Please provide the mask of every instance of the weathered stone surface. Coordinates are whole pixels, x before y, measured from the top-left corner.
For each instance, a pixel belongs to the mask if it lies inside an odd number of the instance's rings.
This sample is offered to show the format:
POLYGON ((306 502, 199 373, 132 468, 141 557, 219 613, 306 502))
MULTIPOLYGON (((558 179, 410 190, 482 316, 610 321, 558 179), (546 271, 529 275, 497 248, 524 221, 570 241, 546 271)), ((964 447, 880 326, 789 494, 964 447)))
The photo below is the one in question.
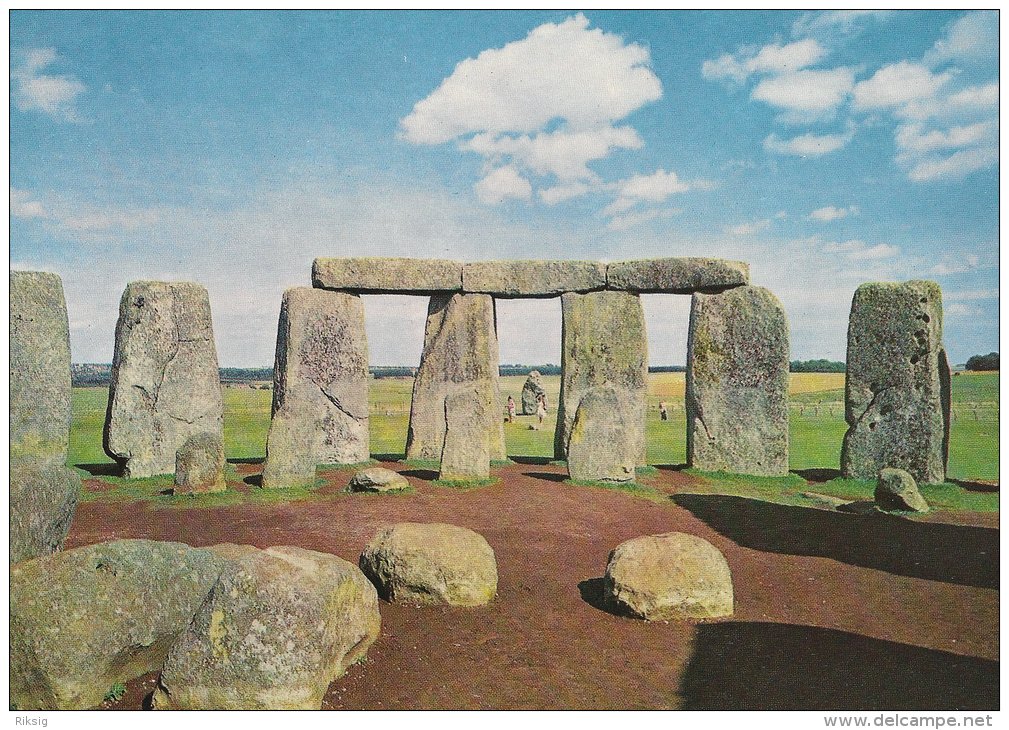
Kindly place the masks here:
POLYGON ((223 545, 211 549, 226 560, 218 580, 184 632, 170 649, 153 700, 154 709, 231 710, 319 709, 329 684, 365 654, 380 632, 377 592, 357 567, 333 555, 292 547, 277 547, 261 550, 249 546, 223 545))
POLYGON ((749 284, 749 265, 743 262, 708 258, 684 257, 652 259, 610 263, 607 268, 607 288, 613 290, 625 290, 646 293, 664 293, 687 294, 699 292, 711 293, 749 284))
POLYGON ((60 277, 52 273, 24 271, 10 271, 10 338, 9 342, 10 430, 10 459, 15 460, 25 459, 62 464, 66 463, 71 413, 71 360, 67 311, 60 277))
POLYGON ((523 387, 521 397, 522 415, 535 415, 537 411, 539 396, 545 393, 542 381, 542 377, 539 371, 534 370, 529 373, 529 375, 523 387))
POLYGON ((877 506, 883 511, 900 511, 927 512, 929 508, 928 504, 921 494, 913 477, 903 469, 885 468, 880 471, 874 495, 877 506))
POLYGON ((80 480, 76 473, 66 468, 71 412, 70 344, 67 313, 61 280, 57 275, 43 272, 11 271, 10 278, 9 388, 10 392, 10 505, 9 558, 12 563, 55 552, 61 548, 71 523, 80 491, 80 480))
POLYGON ((138 540, 121 540, 79 548, 21 563, 11 568, 10 616, 11 702, 20 710, 47 709, 84 709, 98 705, 111 686, 161 668, 171 645, 187 626, 216 581, 222 562, 208 550, 193 549, 184 544, 138 540))
POLYGON ((359 464, 369 459, 368 356, 363 303, 358 295, 307 288, 291 288, 284 293, 279 320, 274 378, 272 416, 262 481, 265 488, 311 486, 315 478, 315 465, 323 463, 359 464))
POLYGON ((224 475, 225 456, 222 438, 219 434, 211 433, 191 435, 179 449, 176 454, 175 484, 174 492, 178 494, 192 493, 217 492, 227 490, 224 475))
POLYGON ((426 604, 445 604, 461 606, 476 606, 488 603, 495 594, 497 586, 496 559, 492 548, 481 535, 465 528, 447 524, 399 523, 381 530, 368 545, 359 560, 360 567, 377 587, 382 598, 397 603, 426 604))
POLYGON ((647 620, 724 618, 733 614, 733 589, 731 573, 726 559, 713 545, 698 537, 682 533, 672 532, 660 535, 640 537, 623 543, 611 552, 604 579, 604 597, 613 611, 647 620))
POLYGON ((614 386, 625 399, 627 431, 623 438, 630 444, 638 464, 646 463, 645 438, 647 363, 647 342, 644 315, 639 296, 628 292, 605 291, 582 294, 566 294, 562 296, 562 380, 555 435, 555 458, 566 459, 571 429, 581 398, 593 387, 614 386))
POLYGON ((81 481, 76 472, 60 464, 19 459, 11 461, 9 476, 10 488, 9 557, 11 564, 55 552, 61 549, 73 519, 81 489, 81 481))
POLYGON ((106 452, 121 465, 124 477, 145 477, 174 472, 176 452, 189 436, 199 433, 222 433, 223 403, 208 294, 205 288, 197 284, 142 281, 129 283, 120 302, 104 442, 106 452))
POLYGON ((372 467, 357 472, 351 479, 348 486, 351 492, 394 492, 409 488, 409 483, 405 477, 395 471, 379 467, 372 467))
POLYGON ((873 479, 885 467, 907 470, 920 483, 944 482, 948 450, 949 408, 949 367, 942 346, 942 294, 937 283, 926 281, 911 281, 904 283, 870 283, 860 286, 853 297, 848 332, 846 395, 846 419, 849 427, 842 444, 841 473, 848 478, 873 479))
POLYGON ((712 295, 694 294, 689 326, 686 389, 687 439, 687 460, 693 468, 766 476, 782 476, 788 473, 789 414, 788 410, 789 336, 786 314, 778 299, 765 288, 747 286, 712 295))
POLYGON ((406 459, 439 460, 443 455, 446 427, 446 403, 449 396, 457 393, 479 391, 481 401, 492 404, 483 416, 492 460, 504 460, 505 454, 498 371, 499 355, 493 298, 483 294, 456 294, 432 297, 429 306, 423 353, 414 383, 406 448, 406 459))
POLYGON ((458 291, 462 288, 462 263, 448 260, 399 258, 362 257, 358 258, 316 258, 313 264, 313 284, 316 288, 333 289, 358 293, 397 293, 429 294, 458 291))
POLYGON ((485 388, 450 393, 445 400, 445 414, 446 430, 440 464, 439 479, 449 481, 467 481, 487 479, 489 475, 490 461, 490 431, 488 424, 489 415, 495 408, 485 388))
POLYGON ((612 387, 591 388, 582 398, 577 410, 569 440, 567 462, 569 477, 574 480, 587 481, 627 482, 634 480, 637 455, 634 444, 626 435, 633 430, 632 419, 636 416, 631 393, 621 392, 612 387))
POLYGON ((585 292, 605 289, 606 285, 606 265, 598 262, 573 261, 525 260, 521 261, 495 261, 466 263, 462 270, 462 284, 464 292, 485 293, 501 298, 528 297, 554 297, 566 292, 585 292))

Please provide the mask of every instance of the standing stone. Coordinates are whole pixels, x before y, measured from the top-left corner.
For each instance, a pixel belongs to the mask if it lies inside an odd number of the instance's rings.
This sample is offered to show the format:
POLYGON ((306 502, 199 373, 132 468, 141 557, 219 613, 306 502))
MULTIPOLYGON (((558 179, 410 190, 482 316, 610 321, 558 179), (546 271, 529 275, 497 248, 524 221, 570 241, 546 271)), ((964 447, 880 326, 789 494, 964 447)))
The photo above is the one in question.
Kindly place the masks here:
POLYGON ((190 436, 176 454, 176 463, 174 492, 178 494, 226 491, 226 485, 224 474, 225 457, 222 439, 219 434, 206 433, 190 436))
POLYGON ((438 479, 450 481, 465 481, 487 479, 489 475, 490 457, 490 430, 487 426, 489 413, 493 412, 494 404, 488 396, 487 389, 476 388, 471 390, 451 393, 445 399, 445 415, 446 429, 438 479))
POLYGON ((555 459, 567 458, 568 442, 580 401, 590 389, 602 386, 612 386, 618 392, 623 404, 627 430, 623 437, 631 446, 637 464, 646 464, 645 423, 646 419, 647 345, 644 315, 639 295, 627 292, 603 291, 584 294, 571 293, 562 295, 562 382, 555 435, 555 459))
POLYGON ((779 300, 766 288, 745 286, 717 294, 697 294, 693 296, 689 327, 686 390, 687 436, 687 460, 692 467, 707 471, 721 471, 762 476, 783 476, 788 474, 789 415, 788 410, 789 355, 789 334, 786 314, 779 300))
POLYGON ((499 355, 493 298, 483 294, 456 294, 432 297, 429 306, 423 355, 414 382, 406 450, 407 460, 437 460, 443 457, 446 429, 447 398, 452 394, 480 392, 480 402, 488 405, 485 413, 479 414, 480 421, 488 436, 488 447, 491 460, 504 460, 505 454, 498 373, 499 355))
POLYGON ((223 404, 208 292, 204 287, 195 283, 141 281, 128 284, 120 304, 104 438, 105 452, 120 464, 125 477, 146 477, 174 472, 176 453, 189 436, 200 433, 222 434, 223 404))
POLYGON ((10 424, 10 483, 9 560, 13 563, 61 550, 77 505, 81 485, 78 475, 66 467, 71 413, 71 362, 67 311, 60 277, 52 273, 12 271, 10 275, 10 329, 9 352, 10 424))
POLYGON ((353 464, 369 460, 368 357, 363 303, 358 295, 308 288, 291 288, 284 293, 278 327, 272 412, 263 482, 265 488, 314 486, 315 466, 321 463, 353 464))
POLYGON ((609 386, 591 389, 582 397, 577 410, 569 440, 567 465, 570 478, 579 481, 629 482, 634 479, 637 454, 633 443, 626 437, 631 428, 631 419, 636 415, 629 406, 627 394, 609 386))
POLYGON ((874 479, 883 467, 899 468, 909 472, 919 484, 944 482, 948 450, 948 434, 950 418, 949 367, 942 345, 942 294, 937 283, 926 281, 911 281, 904 283, 868 283, 860 286, 853 297, 848 333, 846 390, 846 419, 849 427, 842 444, 841 472, 847 478, 874 479))
POLYGON ((523 387, 521 395, 522 415, 535 415, 537 411, 538 398, 545 393, 542 382, 542 377, 539 371, 533 370, 530 373, 523 387))

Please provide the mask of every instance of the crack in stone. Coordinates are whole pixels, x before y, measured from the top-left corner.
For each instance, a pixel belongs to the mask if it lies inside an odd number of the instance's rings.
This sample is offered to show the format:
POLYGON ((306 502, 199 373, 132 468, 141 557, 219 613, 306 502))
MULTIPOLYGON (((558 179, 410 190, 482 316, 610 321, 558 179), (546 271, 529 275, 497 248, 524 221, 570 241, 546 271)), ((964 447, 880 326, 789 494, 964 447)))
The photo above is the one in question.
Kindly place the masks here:
POLYGON ((340 411, 355 421, 361 421, 361 418, 355 415, 345 408, 337 397, 329 393, 320 385, 316 383, 315 385, 317 386, 324 397, 328 400, 340 411))

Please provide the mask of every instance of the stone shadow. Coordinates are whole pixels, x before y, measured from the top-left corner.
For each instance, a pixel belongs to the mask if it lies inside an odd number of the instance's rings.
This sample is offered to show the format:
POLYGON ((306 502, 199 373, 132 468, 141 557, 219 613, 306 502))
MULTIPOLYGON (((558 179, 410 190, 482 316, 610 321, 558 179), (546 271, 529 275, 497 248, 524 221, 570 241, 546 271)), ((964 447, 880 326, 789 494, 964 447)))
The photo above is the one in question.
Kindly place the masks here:
POLYGON ((999 493, 999 485, 973 481, 953 479, 946 480, 968 491, 988 493, 999 493))
POLYGON ((596 609, 609 613, 611 612, 604 598, 603 590, 604 578, 593 578, 584 580, 578 583, 578 587, 580 595, 583 601, 596 609))
POLYGON ((857 566, 881 570, 895 574, 956 584, 998 589, 999 585, 1000 546, 998 529, 919 522, 877 512, 869 514, 842 513, 810 508, 781 505, 742 497, 721 495, 677 494, 671 498, 720 533, 742 546, 774 553, 830 558, 857 566))
POLYGON ((398 462, 405 459, 405 453, 401 452, 396 453, 375 453, 371 454, 371 458, 380 462, 398 462))
POLYGON ((566 481, 569 478, 566 472, 564 473, 542 472, 526 472, 522 474, 529 477, 558 483, 566 481))
POLYGON ((517 464, 528 465, 535 465, 542 466, 550 464, 555 460, 551 457, 519 456, 509 455, 508 458, 517 464))
POLYGON ((246 465, 263 464, 265 461, 265 457, 251 457, 247 458, 231 458, 227 459, 227 463, 234 464, 242 464, 246 465))
POLYGON ((242 482, 248 485, 256 487, 262 487, 263 475, 261 474, 255 474, 246 477, 242 479, 242 482))
POLYGON ((999 662, 862 636, 833 629, 775 623, 747 622, 725 622, 698 625, 692 655, 681 682, 682 709, 689 710, 969 710, 997 710, 999 706, 999 662))
POLYGON ((793 473, 812 483, 824 483, 840 477, 841 473, 839 469, 825 468, 810 468, 801 470, 792 470, 793 473))
POLYGON ((88 472, 93 476, 111 476, 116 477, 121 476, 122 471, 120 465, 116 463, 81 463, 73 465, 74 467, 88 472))
POLYGON ((412 477, 427 481, 433 481, 438 479, 438 471, 427 469, 411 469, 399 472, 402 476, 412 477))

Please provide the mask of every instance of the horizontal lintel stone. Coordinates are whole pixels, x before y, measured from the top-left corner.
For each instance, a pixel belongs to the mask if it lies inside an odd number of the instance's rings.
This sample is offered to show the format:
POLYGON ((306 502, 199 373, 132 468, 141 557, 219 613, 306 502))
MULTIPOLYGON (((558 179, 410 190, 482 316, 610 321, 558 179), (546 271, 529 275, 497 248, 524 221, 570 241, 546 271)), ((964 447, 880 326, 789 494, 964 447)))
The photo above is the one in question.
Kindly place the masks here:
POLYGON ((403 293, 423 295, 439 292, 452 292, 461 290, 463 263, 455 261, 431 259, 364 257, 346 258, 318 258, 314 260, 312 278, 314 287, 360 293, 403 293))
POLYGON ((516 261, 492 261, 468 263, 463 266, 462 283, 464 292, 483 293, 502 298, 545 297, 555 297, 567 292, 585 292, 601 290, 606 287, 606 266, 601 262, 556 260, 520 260, 516 261))
POLYGON ((607 268, 607 289, 646 293, 664 293, 687 294, 700 292, 714 293, 749 284, 749 265, 744 262, 719 259, 694 257, 679 257, 638 260, 610 263, 607 268))

